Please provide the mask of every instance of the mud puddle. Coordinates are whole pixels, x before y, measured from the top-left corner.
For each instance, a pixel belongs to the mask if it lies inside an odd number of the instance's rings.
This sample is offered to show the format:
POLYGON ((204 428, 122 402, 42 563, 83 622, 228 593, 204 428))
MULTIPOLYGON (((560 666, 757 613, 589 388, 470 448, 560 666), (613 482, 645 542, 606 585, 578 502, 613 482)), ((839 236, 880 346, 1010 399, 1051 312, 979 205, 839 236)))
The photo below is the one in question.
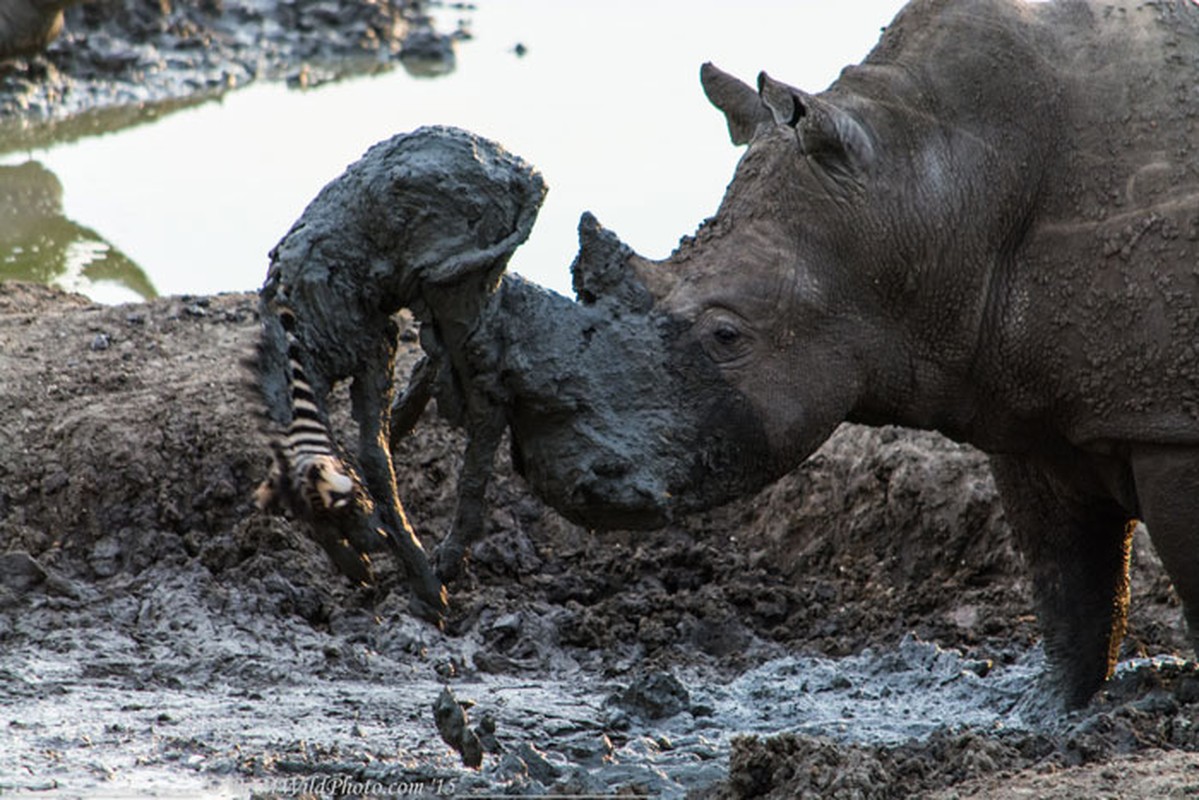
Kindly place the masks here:
MULTIPOLYGON (((842 658, 783 656, 733 676, 703 666, 643 671, 617 677, 571 666, 572 653, 561 650, 558 672, 521 675, 454 674, 481 645, 477 637, 446 638, 417 623, 393 618, 385 628, 359 614, 317 632, 299 618, 262 619, 210 614, 214 598, 180 591, 186 582, 164 575, 132 588, 137 604, 115 598, 73 610, 68 620, 35 601, 15 626, 18 642, 57 621, 58 633, 7 650, 1 658, 0 791, 16 795, 106 797, 137 795, 224 797, 364 794, 422 796, 640 796, 683 799, 720 785, 728 776, 730 752, 745 735, 769 737, 781 732, 829 747, 876 748, 882 752, 935 740, 994 737, 1051 750, 1050 738, 1095 725, 1081 717, 1063 720, 1046 708, 1035 679, 1044 664, 1035 650, 999 667, 909 636, 897 644, 842 658), (471 706, 467 714, 486 751, 481 770, 468 769, 437 733, 432 707, 445 687, 471 706), (83 615, 125 624, 81 629, 83 615)), ((1142 671, 1186 670, 1178 659, 1155 663, 1128 662, 1121 668, 1127 681, 1142 671)))
POLYGON ((204 796, 293 795, 301 790, 372 785, 386 791, 463 797, 497 792, 527 795, 628 793, 673 799, 718 783, 726 776, 732 737, 785 730, 849 744, 893 745, 959 729, 1027 731, 1038 723, 1028 715, 1040 659, 1027 655, 1009 667, 994 667, 908 636, 898 645, 840 659, 783 656, 731 677, 709 668, 662 669, 615 678, 571 666, 569 651, 558 652, 559 670, 550 674, 453 676, 481 645, 477 637, 445 638, 419 623, 392 619, 385 628, 358 614, 316 632, 300 618, 259 619, 211 612, 215 604, 240 602, 236 590, 214 586, 199 570, 188 580, 165 574, 148 575, 104 599, 33 598, 14 622, 1 663, 0 791, 103 798, 130 791, 204 796), (473 706, 467 714, 489 751, 480 770, 469 770, 438 735, 432 706, 445 686, 473 706), (199 597, 187 586, 206 586, 199 597))

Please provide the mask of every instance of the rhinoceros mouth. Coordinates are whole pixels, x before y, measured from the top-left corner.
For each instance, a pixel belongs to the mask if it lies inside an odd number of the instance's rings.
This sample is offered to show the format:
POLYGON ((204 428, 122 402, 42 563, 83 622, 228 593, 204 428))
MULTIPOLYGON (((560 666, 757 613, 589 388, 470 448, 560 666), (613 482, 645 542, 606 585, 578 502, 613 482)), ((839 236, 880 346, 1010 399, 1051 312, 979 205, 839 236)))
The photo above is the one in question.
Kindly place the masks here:
POLYGON ((561 513, 575 523, 594 529, 625 530, 649 530, 663 527, 673 520, 669 508, 646 492, 622 490, 615 485, 582 484, 578 487, 570 505, 561 509, 561 513))
POLYGON ((673 519, 677 499, 665 488, 671 483, 666 472, 673 461, 650 458, 634 460, 621 454, 634 446, 642 423, 630 420, 629 427, 613 436, 600 438, 579 419, 553 419, 541 418, 541 424, 517 424, 514 428, 513 465, 540 497, 571 522, 593 529, 653 529, 663 527, 673 519), (621 440, 621 433, 632 435, 632 443, 621 440))

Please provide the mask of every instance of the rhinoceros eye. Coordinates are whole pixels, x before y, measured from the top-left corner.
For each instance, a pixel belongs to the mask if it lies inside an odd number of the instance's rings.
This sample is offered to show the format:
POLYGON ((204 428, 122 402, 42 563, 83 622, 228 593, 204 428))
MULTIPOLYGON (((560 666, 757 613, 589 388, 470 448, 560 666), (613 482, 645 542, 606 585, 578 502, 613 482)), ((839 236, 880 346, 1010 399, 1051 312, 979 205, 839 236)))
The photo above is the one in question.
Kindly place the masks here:
POLYGON ((718 364, 729 365, 745 358, 752 352, 752 335, 746 322, 737 315, 722 308, 705 314, 698 324, 700 341, 707 355, 718 364))
POLYGON ((735 344, 740 338, 741 334, 740 330, 730 324, 722 323, 712 331, 712 335, 716 340, 718 344, 724 347, 729 347, 735 344))

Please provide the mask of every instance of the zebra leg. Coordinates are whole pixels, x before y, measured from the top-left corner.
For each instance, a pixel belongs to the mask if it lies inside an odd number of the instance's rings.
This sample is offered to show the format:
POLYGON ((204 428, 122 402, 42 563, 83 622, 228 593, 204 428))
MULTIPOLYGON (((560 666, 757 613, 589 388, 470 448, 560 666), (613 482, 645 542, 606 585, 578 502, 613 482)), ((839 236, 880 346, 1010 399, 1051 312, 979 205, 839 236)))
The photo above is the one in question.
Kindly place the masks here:
POLYGON ((296 335, 297 322, 295 312, 280 300, 263 306, 263 328, 259 343, 257 363, 266 414, 276 429, 272 436, 272 464, 270 474, 256 492, 257 505, 267 511, 289 510, 295 518, 308 523, 309 533, 326 551, 339 569, 357 583, 368 584, 374 580, 368 555, 373 536, 362 522, 369 513, 369 502, 364 502, 356 477, 343 459, 329 432, 323 404, 328 389, 318 390, 310 379, 309 357, 296 335))
POLYGON ((407 518, 399 499, 389 444, 389 426, 396 333, 392 325, 385 335, 369 345, 372 349, 369 354, 363 354, 362 366, 353 379, 351 390, 352 413, 359 427, 359 461, 366 487, 373 499, 389 545, 405 569, 409 584, 415 596, 414 611, 424 618, 439 622, 447 607, 445 590, 407 518))
POLYGON ((490 407, 467 415, 468 437, 462 466, 459 473, 456 514, 451 531, 436 550, 435 559, 438 574, 447 582, 457 577, 465 560, 467 549, 485 533, 486 491, 494 469, 494 456, 506 426, 503 414, 497 409, 490 407))
POLYGON ((413 430, 433 395, 440 369, 438 363, 427 356, 421 358, 414 367, 405 390, 394 402, 391 407, 389 423, 390 429, 388 440, 391 448, 395 448, 400 440, 413 430))

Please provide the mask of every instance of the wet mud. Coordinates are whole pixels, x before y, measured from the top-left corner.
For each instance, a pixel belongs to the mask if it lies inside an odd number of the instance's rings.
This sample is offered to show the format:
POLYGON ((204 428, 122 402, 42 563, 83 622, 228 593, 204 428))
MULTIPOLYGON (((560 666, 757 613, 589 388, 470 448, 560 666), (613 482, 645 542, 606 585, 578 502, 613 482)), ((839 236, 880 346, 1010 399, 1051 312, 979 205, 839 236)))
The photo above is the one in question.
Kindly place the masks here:
MULTIPOLYGON (((502 456, 489 491, 487 536, 471 549, 468 572, 452 586, 446 632, 411 618, 396 564, 379 554, 377 588, 352 587, 298 524, 256 511, 250 497, 269 465, 251 377, 242 366, 259 334, 256 296, 167 297, 146 304, 106 307, 41 287, 7 282, 0 290, 0 792, 17 796, 108 796, 142 790, 198 797, 291 797, 373 792, 425 796, 585 794, 661 797, 1171 797, 1199 789, 1199 674, 1186 656, 1178 604, 1143 532, 1136 537, 1130 631, 1118 675, 1087 709, 1066 716, 1045 705, 1032 604, 982 455, 930 434, 844 426, 811 461, 752 499, 678 521, 662 531, 595 534, 568 522, 536 500, 502 456)), ((430 408, 394 453, 400 488, 417 534, 430 549, 451 529, 463 440, 430 408)), ((416 324, 401 315, 400 377, 419 355, 416 324)), ((353 442, 347 397, 334 393, 333 427, 353 442)))

